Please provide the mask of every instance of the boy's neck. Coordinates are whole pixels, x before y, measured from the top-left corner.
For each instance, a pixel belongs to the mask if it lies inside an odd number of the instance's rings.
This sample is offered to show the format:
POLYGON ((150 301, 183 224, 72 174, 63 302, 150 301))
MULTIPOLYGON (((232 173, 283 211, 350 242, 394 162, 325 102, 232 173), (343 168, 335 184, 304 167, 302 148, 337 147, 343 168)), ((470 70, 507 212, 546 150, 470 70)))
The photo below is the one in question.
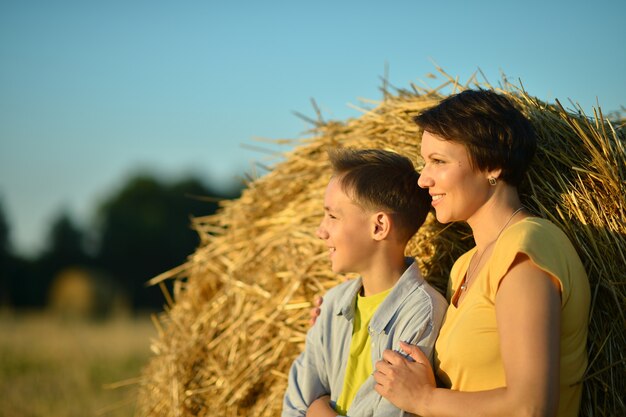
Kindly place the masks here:
POLYGON ((400 256, 396 256, 392 258, 388 257, 378 260, 378 262, 372 262, 373 266, 371 270, 365 273, 361 273, 362 283, 362 293, 365 297, 378 294, 393 287, 398 281, 407 268, 403 254, 400 256))

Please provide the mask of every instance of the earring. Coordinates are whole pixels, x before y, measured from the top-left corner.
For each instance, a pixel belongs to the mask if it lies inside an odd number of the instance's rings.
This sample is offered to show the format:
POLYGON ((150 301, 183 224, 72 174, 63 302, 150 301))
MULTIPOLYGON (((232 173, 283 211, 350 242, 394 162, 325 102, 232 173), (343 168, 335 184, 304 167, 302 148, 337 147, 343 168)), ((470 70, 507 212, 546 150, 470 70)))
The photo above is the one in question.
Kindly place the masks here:
POLYGON ((488 181, 491 186, 495 186, 497 183, 497 179, 493 177, 489 177, 488 180, 488 181))

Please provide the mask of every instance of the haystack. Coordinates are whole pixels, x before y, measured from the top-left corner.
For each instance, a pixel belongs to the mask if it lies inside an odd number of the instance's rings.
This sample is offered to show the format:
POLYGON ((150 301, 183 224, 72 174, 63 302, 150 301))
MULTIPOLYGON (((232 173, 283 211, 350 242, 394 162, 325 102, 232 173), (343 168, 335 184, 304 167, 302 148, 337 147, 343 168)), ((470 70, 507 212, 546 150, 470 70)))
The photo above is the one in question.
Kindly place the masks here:
MULTIPOLYGON (((330 174, 326 151, 330 147, 385 148, 407 155, 420 167, 419 147, 420 133, 411 118, 449 94, 468 87, 495 88, 473 78, 463 87, 441 70, 444 84, 434 89, 385 90, 384 100, 363 111, 362 117, 341 122, 317 120, 308 139, 301 140, 267 174, 251 181, 239 199, 222 203, 221 210, 214 216, 195 219, 194 225, 201 237, 201 244, 185 264, 154 279, 151 284, 173 279, 174 289, 164 313, 155 319, 159 335, 152 345, 154 355, 144 371, 139 395, 138 414, 144 416, 279 416, 289 367, 304 345, 312 299, 346 278, 331 274, 325 246, 313 233, 321 218, 323 193, 330 174)), ((626 387, 624 313, 626 265, 626 146, 623 131, 603 118, 599 108, 592 117, 540 101, 506 82, 497 90, 511 98, 532 121, 539 134, 539 151, 523 189, 524 203, 536 213, 558 224, 571 238, 585 264, 591 282, 593 302, 588 346, 590 361, 584 380, 583 416, 625 416, 624 394, 626 387)), ((465 226, 442 226, 431 216, 410 243, 407 254, 415 256, 427 278, 442 290, 454 259, 474 244, 465 226)))

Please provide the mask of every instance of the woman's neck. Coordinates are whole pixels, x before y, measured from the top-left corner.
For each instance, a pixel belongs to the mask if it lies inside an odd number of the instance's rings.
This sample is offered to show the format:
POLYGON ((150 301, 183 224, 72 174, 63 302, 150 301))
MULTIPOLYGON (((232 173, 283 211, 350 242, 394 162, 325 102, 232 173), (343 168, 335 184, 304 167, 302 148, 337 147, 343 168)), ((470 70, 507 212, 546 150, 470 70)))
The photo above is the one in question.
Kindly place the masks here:
POLYGON ((479 251, 484 249, 496 240, 503 231, 505 229, 523 217, 523 210, 519 210, 522 206, 519 197, 515 188, 507 186, 508 190, 501 190, 504 192, 496 193, 467 220, 467 222, 471 228, 476 245, 479 251))

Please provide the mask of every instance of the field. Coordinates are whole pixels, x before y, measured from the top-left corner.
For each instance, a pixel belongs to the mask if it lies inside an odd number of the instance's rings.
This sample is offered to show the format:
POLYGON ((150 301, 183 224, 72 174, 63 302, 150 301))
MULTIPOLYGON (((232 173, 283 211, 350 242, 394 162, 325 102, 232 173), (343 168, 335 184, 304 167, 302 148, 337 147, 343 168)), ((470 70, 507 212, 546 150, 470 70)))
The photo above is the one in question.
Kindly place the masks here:
POLYGON ((0 417, 83 417, 96 416, 111 417, 134 416, 136 384, 119 384, 119 382, 136 379, 150 356, 150 340, 156 333, 149 317, 120 319, 100 322, 65 320, 37 313, 24 314, 2 313, 0 317, 0 417))

